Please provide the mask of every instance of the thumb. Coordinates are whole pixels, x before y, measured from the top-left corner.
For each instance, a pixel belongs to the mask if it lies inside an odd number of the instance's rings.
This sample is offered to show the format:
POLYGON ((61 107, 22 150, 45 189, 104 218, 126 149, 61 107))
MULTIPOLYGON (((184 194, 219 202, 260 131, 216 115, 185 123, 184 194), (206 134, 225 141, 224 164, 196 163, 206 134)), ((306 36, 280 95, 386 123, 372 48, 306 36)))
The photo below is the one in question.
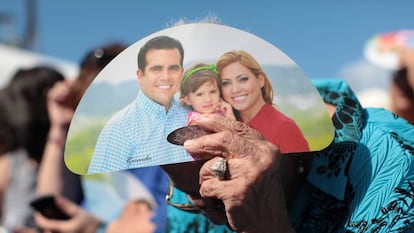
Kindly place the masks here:
POLYGON ((75 216, 78 212, 80 208, 78 205, 65 198, 62 196, 56 196, 56 197, 55 201, 57 206, 64 212, 71 217, 75 216))

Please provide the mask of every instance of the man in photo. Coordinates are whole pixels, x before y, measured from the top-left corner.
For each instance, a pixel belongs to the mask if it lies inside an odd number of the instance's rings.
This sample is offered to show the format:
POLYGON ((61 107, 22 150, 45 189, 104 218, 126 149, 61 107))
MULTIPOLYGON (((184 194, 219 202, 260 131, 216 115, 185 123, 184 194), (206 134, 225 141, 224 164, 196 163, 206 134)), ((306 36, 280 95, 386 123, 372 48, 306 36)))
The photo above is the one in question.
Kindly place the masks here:
POLYGON ((166 36, 158 36, 146 42, 141 48, 138 54, 138 69, 136 73, 140 87, 137 97, 129 104, 114 115, 107 123, 99 136, 88 170, 88 174, 148 166, 154 164, 165 164, 171 161, 188 161, 188 155, 182 147, 166 143, 166 138, 169 133, 178 127, 185 126, 188 110, 182 107, 173 95, 179 90, 183 72, 183 64, 184 50, 182 44, 176 39, 166 36))

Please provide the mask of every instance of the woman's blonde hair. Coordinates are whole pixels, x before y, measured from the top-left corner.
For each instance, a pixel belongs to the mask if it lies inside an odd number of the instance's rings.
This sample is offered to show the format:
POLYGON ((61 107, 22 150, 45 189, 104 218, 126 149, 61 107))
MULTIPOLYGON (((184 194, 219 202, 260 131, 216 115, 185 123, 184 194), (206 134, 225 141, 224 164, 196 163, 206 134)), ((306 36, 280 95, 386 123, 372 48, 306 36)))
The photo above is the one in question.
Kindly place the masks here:
POLYGON ((269 79, 264 71, 260 65, 255 58, 245 51, 241 50, 234 50, 225 53, 219 58, 216 64, 217 69, 220 75, 223 68, 232 63, 237 62, 249 69, 257 78, 259 74, 264 75, 264 86, 261 88, 262 96, 265 102, 273 105, 273 98, 274 94, 273 92, 273 88, 269 79))

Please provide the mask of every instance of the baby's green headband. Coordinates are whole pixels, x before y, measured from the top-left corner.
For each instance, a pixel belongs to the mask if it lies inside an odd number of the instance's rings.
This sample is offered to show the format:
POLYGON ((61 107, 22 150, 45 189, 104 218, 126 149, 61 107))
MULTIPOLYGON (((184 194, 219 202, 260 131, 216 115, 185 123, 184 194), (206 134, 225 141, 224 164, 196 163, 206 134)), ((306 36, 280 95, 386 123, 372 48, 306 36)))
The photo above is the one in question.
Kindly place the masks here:
POLYGON ((190 77, 197 72, 204 70, 210 70, 214 72, 214 73, 218 75, 218 71, 215 65, 213 64, 209 65, 207 65, 198 67, 188 72, 183 78, 181 84, 182 86, 189 78, 190 77))

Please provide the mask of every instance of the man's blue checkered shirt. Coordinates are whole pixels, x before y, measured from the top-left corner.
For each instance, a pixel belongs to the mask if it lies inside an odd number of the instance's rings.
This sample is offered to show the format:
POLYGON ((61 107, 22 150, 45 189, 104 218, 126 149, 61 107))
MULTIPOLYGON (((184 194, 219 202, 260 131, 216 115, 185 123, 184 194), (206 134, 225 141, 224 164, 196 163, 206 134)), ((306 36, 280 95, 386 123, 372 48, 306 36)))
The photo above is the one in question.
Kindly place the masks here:
POLYGON ((88 169, 88 174, 128 169, 132 168, 181 162, 192 161, 192 157, 184 150, 182 146, 177 146, 169 143, 166 139, 168 134, 177 128, 185 126, 188 110, 179 105, 179 103, 174 98, 167 113, 164 107, 150 99, 145 95, 141 90, 135 100, 113 116, 103 129, 98 139, 93 156, 88 169))

